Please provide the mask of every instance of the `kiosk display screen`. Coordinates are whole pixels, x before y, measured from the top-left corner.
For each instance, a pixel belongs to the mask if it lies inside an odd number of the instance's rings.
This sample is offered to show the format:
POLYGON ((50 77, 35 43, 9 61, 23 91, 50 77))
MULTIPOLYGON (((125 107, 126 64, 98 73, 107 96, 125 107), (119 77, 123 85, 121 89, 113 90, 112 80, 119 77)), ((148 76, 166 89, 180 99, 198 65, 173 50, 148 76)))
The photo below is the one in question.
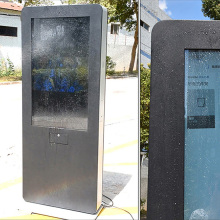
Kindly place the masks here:
POLYGON ((184 177, 184 219, 186 220, 191 219, 220 219, 220 134, 220 51, 214 50, 185 50, 185 154, 184 177))
POLYGON ((61 17, 57 18, 46 18, 32 19, 32 55, 31 59, 32 73, 32 126, 49 127, 55 127, 76 130, 87 130, 88 124, 88 78, 89 68, 88 64, 89 60, 89 49, 90 17, 78 17, 64 18, 61 17))

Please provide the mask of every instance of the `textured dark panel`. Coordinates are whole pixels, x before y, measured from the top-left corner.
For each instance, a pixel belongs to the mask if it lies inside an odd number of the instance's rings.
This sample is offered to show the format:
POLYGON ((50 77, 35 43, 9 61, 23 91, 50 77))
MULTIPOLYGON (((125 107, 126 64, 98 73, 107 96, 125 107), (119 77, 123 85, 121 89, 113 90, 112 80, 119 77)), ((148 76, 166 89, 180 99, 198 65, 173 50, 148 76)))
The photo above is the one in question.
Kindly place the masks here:
POLYGON ((185 49, 220 49, 220 23, 217 21, 163 21, 156 24, 152 33, 152 62, 151 66, 152 70, 151 87, 150 135, 149 166, 148 210, 147 219, 150 220, 161 219, 184 220, 184 113, 184 94, 185 72, 184 65, 185 61, 184 52, 185 49))

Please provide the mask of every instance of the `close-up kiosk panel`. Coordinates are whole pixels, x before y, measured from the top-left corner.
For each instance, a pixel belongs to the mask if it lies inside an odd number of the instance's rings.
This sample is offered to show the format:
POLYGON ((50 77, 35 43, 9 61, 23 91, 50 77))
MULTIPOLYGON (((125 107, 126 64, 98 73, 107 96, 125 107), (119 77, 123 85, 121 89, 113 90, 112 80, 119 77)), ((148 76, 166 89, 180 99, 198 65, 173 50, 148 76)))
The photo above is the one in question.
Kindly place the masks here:
POLYGON ((207 219, 220 219, 220 147, 219 149, 220 138, 219 134, 220 130, 220 56, 220 23, 215 21, 164 21, 158 23, 154 28, 152 34, 152 58, 151 99, 149 153, 149 178, 147 219, 151 220, 158 219, 176 219, 180 220, 207 219))
POLYGON ((26 201, 66 209, 94 214, 99 210, 102 200, 103 145, 104 136, 104 108, 105 86, 106 53, 107 19, 107 10, 99 5, 70 5, 66 6, 25 7, 22 12, 22 42, 23 56, 22 60, 23 108, 23 196, 26 201))

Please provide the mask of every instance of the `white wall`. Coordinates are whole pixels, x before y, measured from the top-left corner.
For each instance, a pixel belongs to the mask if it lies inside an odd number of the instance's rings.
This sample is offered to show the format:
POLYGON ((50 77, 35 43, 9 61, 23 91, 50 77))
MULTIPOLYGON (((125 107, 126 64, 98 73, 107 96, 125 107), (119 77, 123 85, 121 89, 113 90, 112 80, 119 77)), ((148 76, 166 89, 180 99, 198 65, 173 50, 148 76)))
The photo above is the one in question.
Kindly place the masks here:
MULTIPOLYGON (((109 24, 108 27, 107 51, 107 55, 111 57, 114 62, 116 62, 116 65, 115 70, 118 71, 127 71, 129 68, 129 66, 131 58, 131 54, 134 41, 134 31, 128 32, 124 29, 120 29, 118 35, 113 34, 112 35, 110 31, 111 29, 111 24, 109 24)), ((136 69, 136 61, 135 63, 134 70, 136 69)), ((137 57, 136 55, 136 59, 137 61, 137 57)))
POLYGON ((7 59, 8 58, 8 56, 15 66, 15 68, 21 69, 21 25, 21 20, 19 16, 12 16, 0 15, 0 25, 2 26, 6 26, 17 27, 17 37, 1 36, 0 37, 0 59, 5 58, 3 59, 7 59))

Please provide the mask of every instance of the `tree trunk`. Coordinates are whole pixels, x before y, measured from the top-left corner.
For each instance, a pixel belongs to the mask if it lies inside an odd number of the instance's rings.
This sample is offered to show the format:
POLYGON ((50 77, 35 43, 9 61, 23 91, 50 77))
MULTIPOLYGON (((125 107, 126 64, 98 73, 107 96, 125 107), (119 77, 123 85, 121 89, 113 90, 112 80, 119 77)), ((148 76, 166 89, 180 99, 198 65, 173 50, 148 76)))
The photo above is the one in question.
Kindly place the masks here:
POLYGON ((134 43, 132 48, 131 59, 129 68, 129 72, 133 73, 131 72, 133 72, 135 60, 137 47, 138 43, 138 23, 139 25, 138 18, 139 20, 138 15, 138 2, 137 4, 136 0, 133 0, 135 15, 136 13, 136 20, 137 20, 135 32, 134 37, 134 43))
POLYGON ((136 55, 136 53, 138 42, 138 24, 136 27, 134 38, 134 43, 132 48, 131 59, 129 68, 129 72, 133 72, 136 55))

